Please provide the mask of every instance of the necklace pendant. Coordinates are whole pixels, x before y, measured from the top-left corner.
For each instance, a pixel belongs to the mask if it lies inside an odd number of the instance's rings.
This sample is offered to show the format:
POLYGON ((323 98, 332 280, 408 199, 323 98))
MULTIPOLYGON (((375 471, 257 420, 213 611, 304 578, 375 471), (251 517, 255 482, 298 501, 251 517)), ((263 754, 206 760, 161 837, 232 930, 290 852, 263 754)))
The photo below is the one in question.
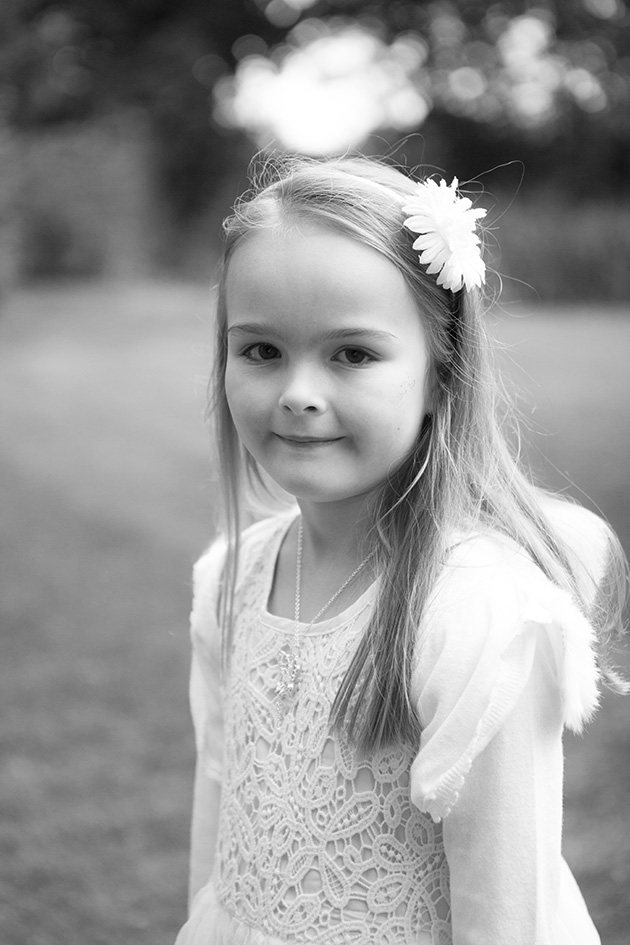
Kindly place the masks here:
POLYGON ((301 673, 301 665, 297 654, 288 650, 282 650, 278 655, 278 662, 280 673, 280 677, 276 687, 276 693, 283 700, 287 701, 293 698, 297 692, 299 680, 301 673))

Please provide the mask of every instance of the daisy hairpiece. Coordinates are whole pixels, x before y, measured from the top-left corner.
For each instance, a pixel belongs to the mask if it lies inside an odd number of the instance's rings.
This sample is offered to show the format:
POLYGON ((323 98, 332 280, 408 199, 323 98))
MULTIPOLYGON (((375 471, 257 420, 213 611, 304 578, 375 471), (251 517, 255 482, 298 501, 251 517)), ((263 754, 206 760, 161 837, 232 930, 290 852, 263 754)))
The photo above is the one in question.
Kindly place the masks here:
POLYGON ((485 267, 480 250, 480 240, 476 230, 478 220, 485 216, 486 211, 482 209, 473 209, 471 200, 458 194, 458 181, 455 177, 449 186, 444 179, 437 182, 432 179, 416 183, 416 193, 406 199, 402 208, 407 217, 404 221, 404 226, 413 233, 419 234, 413 243, 413 249, 419 251, 419 262, 426 267, 429 274, 437 274, 437 284, 454 292, 466 287, 481 286, 485 281, 485 267))

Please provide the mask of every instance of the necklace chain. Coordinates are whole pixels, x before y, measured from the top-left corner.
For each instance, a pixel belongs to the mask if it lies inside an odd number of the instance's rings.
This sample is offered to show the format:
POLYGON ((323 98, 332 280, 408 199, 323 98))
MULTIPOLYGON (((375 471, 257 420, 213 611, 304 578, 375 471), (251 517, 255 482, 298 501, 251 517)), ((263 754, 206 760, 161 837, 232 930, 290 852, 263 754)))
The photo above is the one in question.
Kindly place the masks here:
MULTIPOLYGON (((301 517, 298 522, 295 583, 294 616, 294 631, 292 652, 283 651, 279 654, 280 680, 276 688, 277 694, 284 698, 292 696, 296 693, 299 679, 302 669, 299 656, 302 632, 301 627, 301 598, 302 576, 303 546, 303 524, 301 517)), ((312 619, 308 624, 304 632, 307 633, 312 627, 324 614, 366 565, 372 555, 371 551, 361 562, 312 619)))

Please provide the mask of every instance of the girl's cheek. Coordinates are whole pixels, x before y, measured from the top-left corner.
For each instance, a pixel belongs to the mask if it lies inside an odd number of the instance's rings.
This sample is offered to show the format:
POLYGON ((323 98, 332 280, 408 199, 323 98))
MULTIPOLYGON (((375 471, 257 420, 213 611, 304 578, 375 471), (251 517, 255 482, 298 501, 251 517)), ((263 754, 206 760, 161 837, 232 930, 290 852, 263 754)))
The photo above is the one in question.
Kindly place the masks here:
POLYGON ((238 422, 246 422, 260 414, 262 410, 262 400, 244 379, 240 381, 236 378, 230 383, 226 383, 226 399, 233 419, 238 425, 238 422))
POLYGON ((413 391, 417 390, 418 385, 417 380, 412 378, 402 384, 399 389, 398 400, 401 401, 407 398, 413 391))

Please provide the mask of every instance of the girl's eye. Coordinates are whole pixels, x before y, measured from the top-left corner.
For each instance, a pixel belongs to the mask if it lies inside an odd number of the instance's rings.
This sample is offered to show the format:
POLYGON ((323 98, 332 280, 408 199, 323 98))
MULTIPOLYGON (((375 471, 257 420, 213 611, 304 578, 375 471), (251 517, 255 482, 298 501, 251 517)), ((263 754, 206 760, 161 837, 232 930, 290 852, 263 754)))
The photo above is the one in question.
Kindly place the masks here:
POLYGON ((374 359, 365 350, 358 348, 354 348, 348 347, 341 350, 338 356, 342 362, 351 365, 361 365, 374 359))
POLYGON ((280 353, 276 347, 267 343, 258 343, 248 347, 243 353, 244 357, 251 361, 259 363, 265 361, 271 361, 278 357, 280 353))

